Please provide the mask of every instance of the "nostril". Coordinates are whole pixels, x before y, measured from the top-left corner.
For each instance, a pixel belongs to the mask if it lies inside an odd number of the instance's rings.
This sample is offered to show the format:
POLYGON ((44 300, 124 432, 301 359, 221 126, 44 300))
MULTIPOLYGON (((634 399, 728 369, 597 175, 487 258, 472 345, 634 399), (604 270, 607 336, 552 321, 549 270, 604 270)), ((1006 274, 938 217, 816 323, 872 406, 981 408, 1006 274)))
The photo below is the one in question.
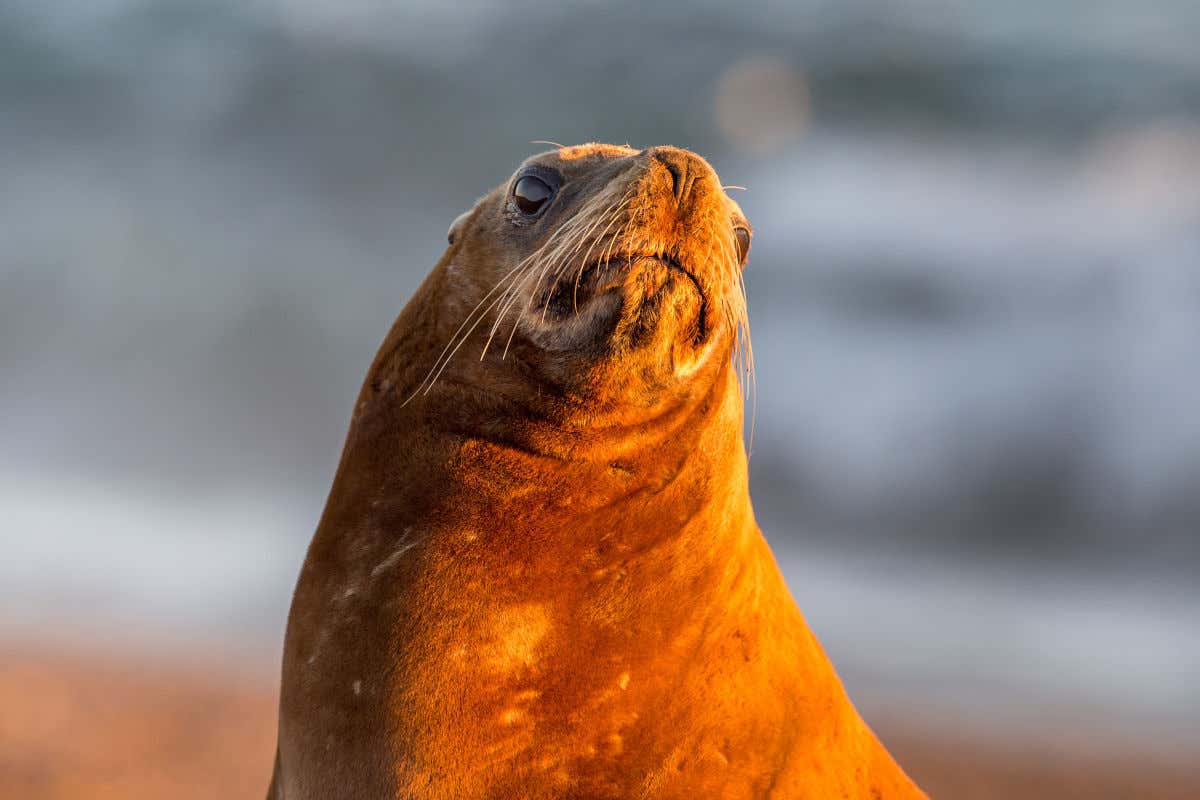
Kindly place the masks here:
POLYGON ((673 192, 677 200, 681 202, 687 186, 688 171, 686 158, 681 158, 676 153, 669 151, 657 151, 653 153, 654 159, 664 166, 671 175, 673 183, 673 192))
POLYGON ((671 175, 673 180, 673 190, 677 198, 685 180, 684 170, 678 165, 668 160, 658 159, 663 164, 671 175))

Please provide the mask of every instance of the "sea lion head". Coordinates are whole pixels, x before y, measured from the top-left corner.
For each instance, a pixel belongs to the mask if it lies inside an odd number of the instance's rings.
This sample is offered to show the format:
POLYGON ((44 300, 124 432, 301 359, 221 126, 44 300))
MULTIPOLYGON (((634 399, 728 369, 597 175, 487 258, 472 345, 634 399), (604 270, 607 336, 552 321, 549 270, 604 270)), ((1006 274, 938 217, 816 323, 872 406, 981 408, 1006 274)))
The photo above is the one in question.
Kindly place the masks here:
POLYGON ((430 303, 438 310, 421 323, 438 332, 424 367, 405 380, 413 396, 427 394, 444 380, 512 394, 517 383, 535 387, 540 396, 642 401, 695 380, 695 372, 706 366, 728 365, 738 343, 748 344, 745 296, 741 276, 750 248, 751 228, 737 203, 727 196, 714 169, 699 155, 674 147, 635 148, 597 144, 561 148, 532 156, 449 227, 449 247, 436 270, 436 288, 413 302, 430 303))

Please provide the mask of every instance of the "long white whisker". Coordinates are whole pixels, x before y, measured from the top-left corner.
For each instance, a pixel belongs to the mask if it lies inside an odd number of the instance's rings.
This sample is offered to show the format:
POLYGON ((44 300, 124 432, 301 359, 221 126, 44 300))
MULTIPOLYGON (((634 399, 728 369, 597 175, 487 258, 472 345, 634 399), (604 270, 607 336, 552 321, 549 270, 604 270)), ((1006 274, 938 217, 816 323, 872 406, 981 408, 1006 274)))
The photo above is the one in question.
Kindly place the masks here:
POLYGON ((594 218, 589 220, 590 223, 583 232, 572 244, 569 250, 565 249, 557 254, 552 264, 547 263, 547 273, 552 273, 551 280, 555 281, 560 278, 570 260, 579 250, 600 224, 606 220, 616 207, 619 200, 606 206, 603 210, 595 214, 594 218))
POLYGON ((450 338, 424 379, 404 404, 420 393, 428 394, 453 357, 490 311, 503 301, 515 284, 519 283, 523 274, 529 272, 536 263, 537 256, 568 225, 564 224, 557 229, 542 247, 529 255, 502 277, 476 305, 459 326, 450 338), (508 285, 501 294, 489 303, 488 298, 507 283, 508 285))
MULTIPOLYGON (((488 300, 507 280, 521 269, 525 262, 521 262, 508 273, 500 278, 495 284, 472 309, 450 338, 424 378, 409 397, 405 400, 402 406, 411 401, 422 389, 438 369, 440 363, 450 349, 454 341, 467 326, 488 300)), ((479 317, 481 318, 491 306, 479 317)))
POLYGON ((504 317, 520 295, 527 279, 537 268, 540 258, 551 245, 558 247, 558 241, 561 236, 563 240, 570 240, 575 234, 575 229, 581 226, 578 223, 579 217, 575 217, 560 225, 541 247, 536 250, 521 263, 526 267, 519 276, 513 280, 503 296, 500 308, 489 332, 488 338, 480 356, 480 361, 484 358, 499 327, 504 317))
MULTIPOLYGON (((509 298, 499 312, 489 334, 488 345, 489 346, 504 318, 519 299, 527 284, 534 287, 540 285, 548 267, 567 248, 580 239, 589 221, 589 209, 585 208, 560 229, 567 233, 561 240, 554 242, 554 247, 550 250, 550 239, 538 252, 539 256, 545 255, 523 275, 519 283, 515 284, 509 298), (530 285, 529 280, 537 272, 537 278, 530 285), (549 254, 544 252, 549 249, 549 254)), ((502 358, 507 355, 507 345, 502 358)))
MULTIPOLYGON (((591 243, 580 262, 580 271, 585 267, 593 249, 611 227, 618 217, 618 212, 614 210, 621 201, 619 200, 610 204, 597 216, 595 221, 568 254, 563 256, 555 266, 552 282, 557 283, 565 272, 569 262, 587 239, 591 237, 591 243), (605 219, 609 220, 604 230, 597 238, 592 236, 595 230, 605 219)), ((552 295, 548 295, 543 308, 542 317, 544 321, 552 295)))
MULTIPOLYGON (((584 271, 587 267, 593 250, 596 244, 603 241, 618 219, 622 218, 629 198, 633 190, 633 186, 629 186, 625 193, 610 209, 616 207, 603 231, 597 236, 579 264, 574 282, 572 296, 572 306, 577 315, 578 312, 578 287, 584 271)), ((619 236, 619 232, 609 240, 608 253, 611 254, 612 245, 619 236)), ((601 263, 607 263, 607 255, 601 263)))

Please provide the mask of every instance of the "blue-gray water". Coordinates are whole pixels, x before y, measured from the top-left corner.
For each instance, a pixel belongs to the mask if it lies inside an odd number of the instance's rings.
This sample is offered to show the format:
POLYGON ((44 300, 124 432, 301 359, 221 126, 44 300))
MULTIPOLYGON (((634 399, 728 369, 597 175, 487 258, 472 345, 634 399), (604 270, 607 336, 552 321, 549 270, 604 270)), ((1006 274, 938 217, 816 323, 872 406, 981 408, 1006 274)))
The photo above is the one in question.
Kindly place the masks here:
POLYGON ((1200 134, 1200 6, 1190 0, 973 3, 933 0, 746 5, 673 3, 635 12, 636 4, 440 4, 15 0, 0 7, 0 604, 6 624, 24 628, 72 617, 101 628, 279 642, 289 591, 332 474, 356 386, 388 324, 440 252, 447 223, 537 147, 530 139, 682 144, 710 156, 757 228, 748 277, 759 375, 751 493, 799 600, 858 695, 915 698, 957 709, 984 702, 1037 714, 1049 705, 1198 732, 1200 695, 1188 681, 1200 667, 1200 134), (803 90, 793 120, 735 80, 766 65, 803 90))

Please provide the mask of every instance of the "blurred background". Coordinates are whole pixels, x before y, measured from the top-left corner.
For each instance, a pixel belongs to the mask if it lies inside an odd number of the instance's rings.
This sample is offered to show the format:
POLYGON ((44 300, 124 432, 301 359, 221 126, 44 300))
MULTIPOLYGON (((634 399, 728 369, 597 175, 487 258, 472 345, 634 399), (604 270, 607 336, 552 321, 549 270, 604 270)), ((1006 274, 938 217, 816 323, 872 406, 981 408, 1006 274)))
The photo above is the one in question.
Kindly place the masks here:
POLYGON ((806 0, 788 3, 457 2, 370 0, 10 0, 0 5, 0 708, 0 796, 17 798, 262 796, 273 756, 277 671, 290 592, 330 483, 358 385, 390 322, 441 253, 448 222, 549 140, 684 145, 709 157, 757 229, 748 279, 759 384, 751 486, 757 513, 798 599, 867 719, 934 797, 1200 797, 1200 141, 1200 5, 1193 0, 806 0))

